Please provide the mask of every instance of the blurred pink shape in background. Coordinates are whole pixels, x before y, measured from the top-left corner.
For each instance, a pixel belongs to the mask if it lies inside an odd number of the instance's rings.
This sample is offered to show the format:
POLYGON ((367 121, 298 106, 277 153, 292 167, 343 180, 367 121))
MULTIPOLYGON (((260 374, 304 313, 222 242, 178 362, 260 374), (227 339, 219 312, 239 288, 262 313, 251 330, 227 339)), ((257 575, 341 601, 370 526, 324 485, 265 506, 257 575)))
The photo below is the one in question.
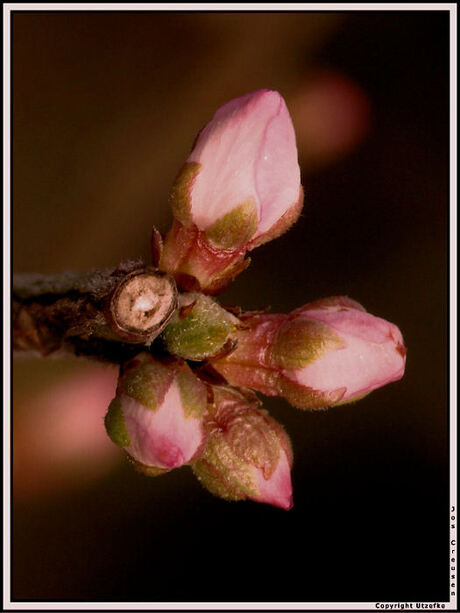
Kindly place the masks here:
POLYGON ((50 496, 84 487, 105 476, 123 455, 107 437, 104 426, 104 417, 108 406, 115 394, 118 374, 118 366, 97 365, 89 364, 84 370, 68 374, 45 391, 17 399, 15 406, 15 421, 13 431, 13 492, 16 499, 26 501, 33 498, 50 496))
POLYGON ((371 121, 371 103, 367 94, 355 81, 340 72, 330 69, 323 69, 314 73, 302 83, 289 101, 289 105, 296 131, 299 150, 306 163, 314 166, 328 163, 348 153, 361 143, 369 132, 371 121))

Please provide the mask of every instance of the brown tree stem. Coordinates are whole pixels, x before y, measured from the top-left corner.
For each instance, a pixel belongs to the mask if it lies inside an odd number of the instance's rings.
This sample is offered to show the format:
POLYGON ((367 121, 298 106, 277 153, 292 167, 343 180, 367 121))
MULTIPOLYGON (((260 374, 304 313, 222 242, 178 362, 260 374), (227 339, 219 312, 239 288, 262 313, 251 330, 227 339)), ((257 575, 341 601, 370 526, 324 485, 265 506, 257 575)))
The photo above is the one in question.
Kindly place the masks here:
POLYGON ((140 350, 140 346, 149 346, 167 323, 177 307, 177 291, 174 280, 168 275, 138 261, 124 263, 113 269, 97 270, 86 273, 66 273, 50 276, 31 274, 13 276, 12 307, 12 344, 15 352, 32 351, 42 356, 63 352, 86 356, 113 362, 120 362, 140 350))

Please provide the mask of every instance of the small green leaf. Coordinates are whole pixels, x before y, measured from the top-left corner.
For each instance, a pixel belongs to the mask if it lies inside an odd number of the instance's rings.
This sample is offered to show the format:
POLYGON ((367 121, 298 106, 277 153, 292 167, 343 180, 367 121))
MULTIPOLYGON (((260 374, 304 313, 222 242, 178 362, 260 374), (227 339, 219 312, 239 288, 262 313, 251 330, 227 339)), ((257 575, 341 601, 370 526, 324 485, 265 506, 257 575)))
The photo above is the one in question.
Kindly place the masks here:
POLYGON ((227 340, 229 335, 234 329, 233 317, 209 297, 196 293, 196 301, 193 307, 182 319, 179 312, 175 314, 163 333, 163 338, 168 350, 172 353, 185 359, 195 360, 199 361, 216 354, 223 346, 227 340))

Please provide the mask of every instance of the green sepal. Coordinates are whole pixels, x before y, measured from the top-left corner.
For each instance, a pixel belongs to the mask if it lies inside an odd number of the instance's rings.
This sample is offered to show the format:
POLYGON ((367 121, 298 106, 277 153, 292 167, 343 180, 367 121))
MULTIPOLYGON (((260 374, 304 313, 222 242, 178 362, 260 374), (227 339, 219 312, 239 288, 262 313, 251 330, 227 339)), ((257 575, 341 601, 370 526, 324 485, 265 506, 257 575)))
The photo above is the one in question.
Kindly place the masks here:
POLYGON ((206 420, 206 427, 208 434, 206 447, 199 459, 191 465, 196 476, 211 493, 228 500, 242 500, 248 498, 257 498, 260 493, 254 478, 254 469, 261 470, 265 478, 269 479, 276 469, 282 449, 286 454, 290 465, 292 465, 292 450, 289 438, 282 426, 270 417, 266 411, 260 408, 258 396, 248 390, 239 390, 225 386, 212 386, 212 400, 206 420))
POLYGON ((343 401, 335 403, 334 406, 341 406, 357 402, 363 399, 368 396, 371 392, 366 392, 359 395, 351 397, 343 401))
POLYGON ((280 384, 280 394, 293 406, 297 408, 314 410, 317 409, 325 409, 329 407, 337 405, 346 392, 346 387, 339 388, 331 391, 323 392, 307 387, 301 385, 284 377, 280 377, 279 386, 280 384))
POLYGON ((220 498, 231 501, 245 500, 247 497, 243 492, 225 480, 225 477, 210 463, 206 460, 202 459, 190 465, 194 474, 203 486, 212 494, 220 498))
POLYGON ((346 346, 345 341, 333 331, 331 327, 321 322, 314 320, 300 317, 288 321, 281 327, 271 352, 271 358, 276 366, 287 369, 301 369, 321 357, 325 352, 342 348, 346 346))
POLYGON ((134 459, 132 456, 128 455, 128 460, 133 466, 137 472, 141 473, 146 476, 153 477, 159 476, 171 471, 171 469, 166 469, 153 466, 148 466, 141 463, 134 459))
POLYGON ((177 381, 182 401, 182 407, 186 417, 197 418, 201 418, 207 406, 207 388, 188 367, 186 369, 182 369, 177 372, 177 381))
POLYGON ((207 443, 206 451, 200 460, 192 464, 193 471, 202 484, 212 493, 227 500, 242 500, 259 494, 250 472, 248 464, 234 453, 230 446, 226 443, 223 433, 217 432, 211 435, 207 443))
POLYGON ((145 362, 133 363, 133 364, 120 379, 118 385, 118 392, 126 395, 136 400, 146 407, 155 410, 161 404, 174 376, 174 371, 170 369, 158 362, 145 362))
POLYGON ((123 413, 120 400, 116 397, 110 403, 107 414, 105 415, 104 422, 107 433, 112 441, 117 445, 121 447, 125 447, 129 446, 131 442, 127 431, 123 413))
POLYGON ((198 361, 215 355, 224 345, 230 334, 235 328, 232 315, 225 310, 209 297, 198 293, 194 294, 190 293, 188 297, 191 301, 195 301, 192 307, 185 316, 181 316, 181 308, 177 311, 163 332, 163 338, 169 352, 185 359, 198 361))
POLYGON ((213 245, 220 248, 229 249, 235 249, 240 248, 248 243, 257 230, 258 222, 257 208, 253 197, 236 207, 219 219, 214 222, 206 231, 206 236, 213 245))
POLYGON ((292 464, 292 449, 289 437, 282 426, 268 414, 266 410, 261 407, 261 403, 257 395, 251 390, 242 388, 238 389, 225 386, 213 386, 213 402, 209 412, 208 421, 212 434, 219 430, 224 434, 226 443, 236 457, 248 464, 262 470, 265 478, 269 479, 277 467, 281 450, 286 453, 289 463, 292 464))
POLYGON ((169 196, 171 206, 174 217, 186 226, 191 223, 191 200, 190 193, 194 182, 201 168, 201 164, 194 162, 188 162, 183 165, 175 180, 169 196))
POLYGON ((227 437, 228 443, 235 454, 247 464, 251 464, 262 470, 263 474, 266 479, 270 478, 275 470, 279 460, 280 454, 280 443, 277 435, 277 431, 271 427, 271 419, 267 416, 266 412, 260 409, 251 409, 241 413, 238 417, 239 427, 228 430, 227 437))

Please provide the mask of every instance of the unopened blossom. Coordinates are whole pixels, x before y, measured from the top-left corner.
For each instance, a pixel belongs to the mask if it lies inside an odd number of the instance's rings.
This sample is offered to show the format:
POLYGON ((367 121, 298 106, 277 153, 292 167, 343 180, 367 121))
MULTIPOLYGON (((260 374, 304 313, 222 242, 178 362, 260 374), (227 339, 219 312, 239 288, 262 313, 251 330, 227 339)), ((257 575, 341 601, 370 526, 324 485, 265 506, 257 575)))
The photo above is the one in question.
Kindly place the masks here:
POLYGON ((303 198, 294 129, 285 102, 277 91, 259 90, 228 102, 222 106, 198 135, 191 153, 176 180, 171 193, 171 203, 175 220, 166 240, 160 262, 160 268, 175 275, 176 279, 184 285, 211 293, 218 292, 245 267, 244 256, 247 251, 278 236, 290 227, 300 214, 303 198))
POLYGON ((148 353, 141 353, 123 367, 123 372, 119 380, 116 396, 112 401, 105 419, 106 429, 112 441, 124 449, 142 472, 154 475, 188 463, 194 458, 203 442, 204 434, 202 420, 207 404, 207 387, 197 378, 186 364, 180 361, 164 364, 154 358, 148 353))
POLYGON ((406 351, 401 333, 394 324, 369 314, 357 302, 345 297, 333 297, 308 304, 287 315, 258 315, 245 321, 246 328, 237 332, 238 347, 232 353, 212 362, 213 368, 227 379, 230 384, 249 387, 267 394, 284 396, 292 405, 301 408, 317 408, 346 403, 357 399, 386 384, 400 379, 404 372, 406 351))
POLYGON ((287 510, 292 507, 292 488, 290 472, 292 464, 292 452, 289 438, 282 426, 261 409, 253 399, 248 397, 237 390, 226 386, 213 386, 213 405, 206 419, 207 441, 205 449, 192 465, 193 471, 200 481, 211 493, 228 500, 242 500, 247 499, 272 505, 287 510))

